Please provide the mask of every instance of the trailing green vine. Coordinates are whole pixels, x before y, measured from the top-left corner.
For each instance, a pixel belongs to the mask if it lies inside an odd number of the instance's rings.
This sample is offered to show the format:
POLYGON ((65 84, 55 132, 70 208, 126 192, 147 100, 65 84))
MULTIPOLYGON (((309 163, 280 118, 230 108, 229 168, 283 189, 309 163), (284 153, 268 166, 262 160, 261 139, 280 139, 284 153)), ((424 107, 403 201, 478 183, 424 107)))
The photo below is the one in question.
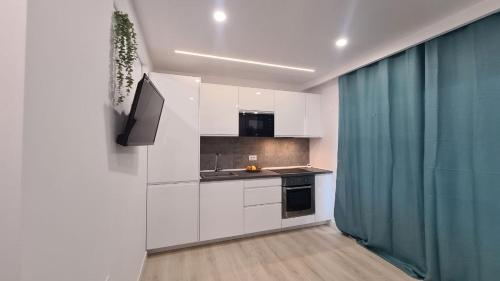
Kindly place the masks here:
POLYGON ((132 75, 134 62, 137 58, 137 48, 136 35, 133 24, 126 13, 119 11, 115 11, 113 14, 113 40, 115 72, 117 85, 116 90, 119 94, 115 96, 115 102, 117 105, 123 102, 130 93, 134 82, 132 75))

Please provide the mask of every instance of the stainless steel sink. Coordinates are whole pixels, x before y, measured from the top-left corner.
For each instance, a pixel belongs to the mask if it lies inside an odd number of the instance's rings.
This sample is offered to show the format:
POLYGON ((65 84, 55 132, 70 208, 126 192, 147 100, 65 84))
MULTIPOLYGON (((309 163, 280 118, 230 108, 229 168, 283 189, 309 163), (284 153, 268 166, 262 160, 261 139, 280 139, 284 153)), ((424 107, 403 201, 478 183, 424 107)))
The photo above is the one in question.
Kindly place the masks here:
POLYGON ((201 178, 221 177, 227 177, 234 176, 238 176, 238 174, 234 172, 226 171, 219 171, 217 172, 201 172, 200 174, 201 178))

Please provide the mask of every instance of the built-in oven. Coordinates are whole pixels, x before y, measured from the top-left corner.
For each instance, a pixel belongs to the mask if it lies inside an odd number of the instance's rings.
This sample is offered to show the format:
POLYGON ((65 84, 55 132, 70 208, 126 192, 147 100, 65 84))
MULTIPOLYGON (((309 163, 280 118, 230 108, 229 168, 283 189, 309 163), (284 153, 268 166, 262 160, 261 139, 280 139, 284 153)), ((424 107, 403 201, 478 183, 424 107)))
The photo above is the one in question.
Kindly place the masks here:
POLYGON ((314 175, 302 175, 298 176, 282 176, 282 219, 290 218, 302 216, 311 215, 315 213, 315 188, 314 175))
POLYGON ((274 137, 274 113, 250 112, 239 112, 239 136, 244 137, 274 137))

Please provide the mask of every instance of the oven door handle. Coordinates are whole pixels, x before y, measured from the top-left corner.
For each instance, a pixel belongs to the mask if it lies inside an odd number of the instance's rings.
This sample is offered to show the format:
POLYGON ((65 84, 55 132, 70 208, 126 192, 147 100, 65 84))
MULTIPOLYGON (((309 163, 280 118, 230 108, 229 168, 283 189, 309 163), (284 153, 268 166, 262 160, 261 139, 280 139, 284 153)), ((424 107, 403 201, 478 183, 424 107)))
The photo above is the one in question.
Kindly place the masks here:
POLYGON ((312 185, 308 185, 306 186, 291 187, 287 187, 284 189, 289 190, 297 190, 308 189, 312 189, 312 185))

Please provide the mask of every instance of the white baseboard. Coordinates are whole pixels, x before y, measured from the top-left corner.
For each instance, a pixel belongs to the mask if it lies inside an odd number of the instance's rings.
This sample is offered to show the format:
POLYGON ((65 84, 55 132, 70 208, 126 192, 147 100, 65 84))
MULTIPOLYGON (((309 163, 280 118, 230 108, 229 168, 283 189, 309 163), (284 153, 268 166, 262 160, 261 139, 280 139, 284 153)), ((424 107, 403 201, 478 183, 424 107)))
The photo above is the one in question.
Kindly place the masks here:
POLYGON ((163 248, 151 249, 146 252, 151 255, 156 254, 164 252, 172 251, 189 248, 201 246, 223 242, 242 239, 271 234, 301 229, 311 227, 328 224, 330 223, 330 220, 326 220, 328 221, 315 222, 307 224, 288 227, 278 229, 259 232, 235 236, 216 239, 212 240, 202 241, 185 244, 166 247, 163 248))
POLYGON ((145 269, 145 265, 147 257, 147 251, 145 251, 142 261, 138 275, 137 281, 141 281, 141 278, 143 274, 145 269))

